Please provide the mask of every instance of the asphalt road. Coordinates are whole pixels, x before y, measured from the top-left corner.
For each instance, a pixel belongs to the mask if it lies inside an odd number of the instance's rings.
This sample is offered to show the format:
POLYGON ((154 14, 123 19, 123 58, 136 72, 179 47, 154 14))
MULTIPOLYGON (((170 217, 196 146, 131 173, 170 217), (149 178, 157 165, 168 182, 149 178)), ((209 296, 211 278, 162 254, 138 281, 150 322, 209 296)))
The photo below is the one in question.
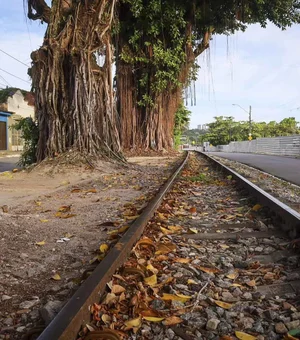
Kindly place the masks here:
POLYGON ((243 163, 266 172, 283 179, 289 182, 296 184, 300 186, 300 159, 298 159, 280 156, 254 154, 236 153, 211 152, 210 154, 218 156, 243 163))
POLYGON ((21 167, 17 166, 17 163, 19 159, 19 157, 4 157, 0 158, 0 172, 8 171, 12 170, 16 168, 20 168, 21 167))

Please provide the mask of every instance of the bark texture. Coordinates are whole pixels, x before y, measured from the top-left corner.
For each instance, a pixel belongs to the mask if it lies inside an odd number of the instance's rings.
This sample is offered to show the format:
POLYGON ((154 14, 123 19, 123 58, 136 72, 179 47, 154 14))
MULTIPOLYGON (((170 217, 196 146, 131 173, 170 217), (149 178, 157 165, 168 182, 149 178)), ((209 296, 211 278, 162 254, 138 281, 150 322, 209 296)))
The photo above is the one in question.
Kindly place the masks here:
POLYGON ((39 128, 39 139, 37 151, 38 162, 48 157, 65 152, 71 149, 83 153, 117 158, 122 159, 116 119, 116 115, 112 79, 112 59, 113 53, 110 38, 110 32, 114 14, 115 0, 92 0, 86 1, 64 0, 53 0, 51 9, 43 0, 28 0, 28 16, 33 20, 39 19, 48 23, 43 46, 38 50, 32 53, 32 64, 31 73, 36 99, 36 109, 39 128))

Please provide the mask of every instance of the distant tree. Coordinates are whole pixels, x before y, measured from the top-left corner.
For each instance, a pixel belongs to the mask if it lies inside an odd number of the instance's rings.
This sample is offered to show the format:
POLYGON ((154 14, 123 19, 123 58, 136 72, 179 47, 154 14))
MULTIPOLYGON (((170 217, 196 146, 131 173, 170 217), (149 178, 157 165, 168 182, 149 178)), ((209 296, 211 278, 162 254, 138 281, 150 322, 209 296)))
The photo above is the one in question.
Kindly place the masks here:
POLYGON ((174 136, 174 143, 176 148, 180 143, 180 140, 184 131, 187 130, 189 125, 191 113, 184 105, 183 102, 182 102, 176 112, 175 117, 174 136))

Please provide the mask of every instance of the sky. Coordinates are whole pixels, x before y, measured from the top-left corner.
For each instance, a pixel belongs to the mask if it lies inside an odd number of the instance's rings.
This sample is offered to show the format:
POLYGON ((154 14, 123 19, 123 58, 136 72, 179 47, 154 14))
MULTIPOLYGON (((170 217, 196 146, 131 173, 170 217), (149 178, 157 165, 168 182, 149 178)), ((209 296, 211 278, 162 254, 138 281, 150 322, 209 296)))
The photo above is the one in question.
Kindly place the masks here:
MULTIPOLYGON (((190 127, 195 128, 199 125, 210 123, 215 116, 232 116, 237 120, 247 120, 250 104, 252 108, 252 120, 257 121, 279 121, 287 117, 295 117, 300 122, 300 24, 283 31, 270 24, 265 30, 257 25, 250 26, 245 33, 239 32, 231 36, 214 36, 209 50, 199 58, 198 63, 200 67, 197 80, 195 84, 196 94, 196 105, 188 106, 192 113, 190 127)), ((27 65, 30 65, 30 53, 41 45, 46 27, 38 22, 32 22, 26 18, 22 0, 0 0, 0 87, 12 86, 30 90, 30 79, 27 74, 27 65), (3 53, 5 51, 25 64, 20 63, 3 53)))

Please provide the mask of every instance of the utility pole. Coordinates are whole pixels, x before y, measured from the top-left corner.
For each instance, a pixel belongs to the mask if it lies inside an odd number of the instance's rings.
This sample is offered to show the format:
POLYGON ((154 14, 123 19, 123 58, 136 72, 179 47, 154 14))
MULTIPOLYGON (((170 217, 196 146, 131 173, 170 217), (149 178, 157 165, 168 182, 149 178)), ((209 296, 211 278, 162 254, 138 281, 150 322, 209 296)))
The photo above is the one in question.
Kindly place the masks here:
POLYGON ((252 108, 250 104, 249 109, 249 135, 248 139, 251 140, 252 140, 252 123, 251 114, 252 108))

